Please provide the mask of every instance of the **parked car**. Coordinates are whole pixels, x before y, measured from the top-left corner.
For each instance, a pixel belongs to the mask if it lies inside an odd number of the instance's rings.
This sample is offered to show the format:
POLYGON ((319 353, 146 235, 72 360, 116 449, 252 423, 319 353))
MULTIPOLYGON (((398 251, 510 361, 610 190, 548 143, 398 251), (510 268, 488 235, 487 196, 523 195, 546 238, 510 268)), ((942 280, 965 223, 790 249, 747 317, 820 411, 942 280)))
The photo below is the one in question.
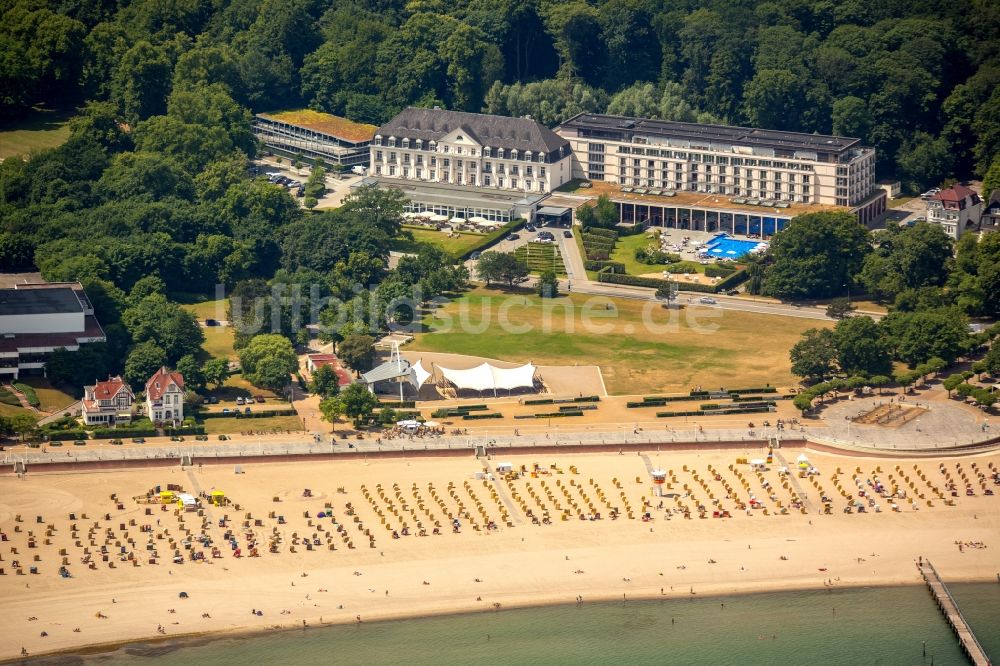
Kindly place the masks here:
MULTIPOLYGON (((112 439, 110 443, 112 444, 110 445, 123 445, 123 440, 119 439, 112 439)), ((74 444, 76 443, 75 441, 74 444)))
POLYGON ((207 441, 208 439, 208 435, 200 434, 202 435, 196 435, 195 439, 198 441, 207 441))
POLYGON ((211 396, 209 399, 210 403, 213 404, 218 404, 218 398, 215 396, 211 396))
POLYGON ((255 397, 254 395, 254 400, 258 403, 265 403, 266 398, 262 395, 256 395, 255 397))
POLYGON ((475 251, 469 255, 469 259, 472 260, 477 260, 481 257, 481 252, 477 251, 475 251))
POLYGON ((135 437, 137 438, 132 438, 132 443, 141 444, 145 443, 145 439, 141 437, 135 437))
POLYGON ((525 230, 529 232, 534 232, 536 231, 536 227, 534 225, 530 224, 526 224, 525 226, 525 230))
MULTIPOLYGON (((82 440, 74 440, 73 444, 76 446, 84 446, 86 445, 86 441, 82 440)), ((58 443, 54 442, 53 442, 49 444, 51 445, 55 445, 58 443)), ((61 442, 57 444, 61 445, 61 442)))
POLYGON ((223 434, 219 434, 221 435, 218 435, 218 440, 221 441, 226 441, 230 439, 228 435, 223 434))
POLYGON ((515 233, 512 233, 507 236, 507 240, 510 241, 514 241, 519 239, 519 235, 515 233))
POLYGON ((236 398, 236 405, 242 405, 244 404, 244 400, 242 396, 236 398))
POLYGON ((564 230, 563 233, 563 237, 568 239, 573 238, 573 233, 569 230, 564 230))
POLYGON ((244 411, 244 413, 249 415, 250 413, 251 415, 252 411, 250 407, 246 407, 244 411))
POLYGON ((178 442, 182 442, 186 439, 182 436, 180 436, 174 435, 176 436, 171 436, 171 441, 178 442))
POLYGON ((224 414, 228 414, 230 411, 230 409, 228 408, 223 408, 222 413, 224 414))
POLYGON ((704 304, 717 304, 717 303, 716 299, 709 297, 701 297, 698 301, 704 304))
POLYGON ((212 327, 219 326, 219 322, 215 319, 207 318, 204 323, 206 327, 212 327))

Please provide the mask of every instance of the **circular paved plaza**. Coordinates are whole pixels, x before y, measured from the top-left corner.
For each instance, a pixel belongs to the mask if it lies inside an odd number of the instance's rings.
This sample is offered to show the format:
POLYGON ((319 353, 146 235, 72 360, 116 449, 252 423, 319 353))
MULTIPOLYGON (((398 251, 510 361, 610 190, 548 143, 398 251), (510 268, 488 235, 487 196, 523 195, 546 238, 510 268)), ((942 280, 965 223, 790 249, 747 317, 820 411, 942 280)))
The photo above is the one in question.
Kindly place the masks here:
POLYGON ((976 443, 995 437, 1000 429, 1000 420, 992 419, 979 409, 948 398, 942 391, 928 394, 907 396, 900 404, 898 395, 888 394, 840 401, 827 405, 820 414, 829 427, 816 429, 814 434, 844 443, 883 449, 944 449, 976 443), (919 415, 896 427, 872 424, 857 423, 852 420, 891 401, 905 408, 920 408, 919 415))

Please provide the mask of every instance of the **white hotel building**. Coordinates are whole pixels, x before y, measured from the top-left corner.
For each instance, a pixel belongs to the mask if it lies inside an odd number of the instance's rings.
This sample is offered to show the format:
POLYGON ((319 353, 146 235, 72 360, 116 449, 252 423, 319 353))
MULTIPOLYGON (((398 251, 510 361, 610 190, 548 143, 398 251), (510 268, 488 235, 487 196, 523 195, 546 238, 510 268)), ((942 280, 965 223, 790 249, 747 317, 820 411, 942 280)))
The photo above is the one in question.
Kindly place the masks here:
POLYGON ((531 212, 536 202, 572 178, 572 159, 569 142, 538 122, 531 119, 412 107, 406 109, 377 130, 371 146, 370 174, 380 186, 397 187, 405 191, 411 202, 410 211, 429 210, 451 216, 477 216, 492 220, 507 221, 523 212, 531 212))
POLYGON ((862 146, 859 139, 761 129, 667 121, 594 114, 580 114, 562 123, 555 132, 569 141, 573 156, 573 177, 614 184, 647 193, 671 197, 684 192, 727 197, 736 207, 786 208, 795 204, 834 206, 853 211, 861 222, 867 224, 884 213, 886 197, 875 182, 875 150, 862 146))

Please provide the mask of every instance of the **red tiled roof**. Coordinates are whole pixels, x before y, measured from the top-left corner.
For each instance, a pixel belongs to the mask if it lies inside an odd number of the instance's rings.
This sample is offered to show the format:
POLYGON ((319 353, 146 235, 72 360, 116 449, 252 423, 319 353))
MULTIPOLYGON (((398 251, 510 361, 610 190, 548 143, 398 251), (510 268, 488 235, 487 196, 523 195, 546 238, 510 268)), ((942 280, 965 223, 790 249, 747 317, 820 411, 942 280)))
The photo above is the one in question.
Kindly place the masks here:
POLYGON ((958 202, 975 195, 973 191, 960 184, 956 184, 950 188, 941 191, 931 197, 941 201, 951 201, 958 202))
POLYGON ((99 381, 93 387, 93 400, 85 400, 84 402, 88 409, 97 409, 101 400, 113 400, 123 388, 127 392, 131 392, 128 386, 120 376, 112 377, 105 381, 99 381))
POLYGON ((346 386, 354 382, 351 375, 343 366, 338 357, 334 354, 311 354, 308 357, 316 369, 326 366, 331 367, 334 371, 338 378, 338 386, 346 386))
POLYGON ((146 391, 148 398, 155 401, 160 400, 171 384, 176 384, 179 389, 183 391, 184 387, 183 378, 181 374, 175 371, 170 371, 164 366, 159 369, 146 383, 146 391))
POLYGON ((317 363, 322 361, 329 362, 333 362, 339 360, 335 354, 321 353, 311 354, 307 357, 314 363, 317 363))

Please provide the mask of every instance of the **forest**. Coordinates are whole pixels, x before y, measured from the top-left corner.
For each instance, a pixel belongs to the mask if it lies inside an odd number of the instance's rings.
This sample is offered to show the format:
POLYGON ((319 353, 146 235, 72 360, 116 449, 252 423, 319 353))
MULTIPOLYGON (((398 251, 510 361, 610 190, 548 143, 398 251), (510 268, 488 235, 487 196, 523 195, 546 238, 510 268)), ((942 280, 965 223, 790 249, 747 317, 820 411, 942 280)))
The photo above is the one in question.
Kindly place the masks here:
MULTIPOLYGON (((108 102, 116 117, 131 125, 165 114, 177 92, 207 87, 251 112, 306 106, 378 125, 409 104, 534 117, 550 126, 579 111, 599 111, 680 120, 704 120, 788 130, 857 136, 878 149, 880 174, 901 178, 911 190, 935 184, 945 177, 983 176, 1000 149, 1000 6, 990 0, 843 0, 568 0, 410 0, 240 0, 121 0, 3 0, 0 4, 0 117, 14 118, 37 104, 75 107, 86 101, 108 102)), ((237 117, 213 118, 231 124, 237 117)))

